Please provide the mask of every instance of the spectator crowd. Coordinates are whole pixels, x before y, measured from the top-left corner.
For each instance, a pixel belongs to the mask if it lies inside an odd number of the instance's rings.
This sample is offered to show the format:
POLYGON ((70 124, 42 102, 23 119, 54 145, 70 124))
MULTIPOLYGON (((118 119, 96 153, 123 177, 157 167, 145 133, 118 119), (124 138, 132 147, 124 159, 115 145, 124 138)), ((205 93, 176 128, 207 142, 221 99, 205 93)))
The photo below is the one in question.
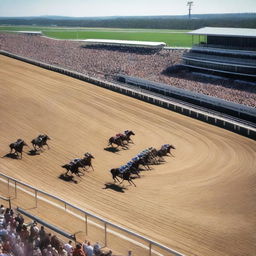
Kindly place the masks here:
POLYGON ((104 253, 98 243, 92 245, 88 240, 81 244, 72 242, 71 240, 65 243, 61 240, 55 235, 46 232, 44 226, 38 227, 38 224, 35 220, 31 223, 26 224, 22 215, 18 213, 16 215, 13 210, 9 208, 5 208, 2 204, 0 207, 0 256, 112 256, 112 250, 104 253))
POLYGON ((70 40, 57 40, 39 36, 31 36, 22 34, 6 33, 0 33, 0 50, 4 50, 22 56, 65 68, 85 74, 94 77, 111 81, 115 80, 116 75, 123 74, 142 78, 171 85, 177 87, 204 94, 245 105, 256 107, 256 85, 245 84, 229 79, 225 79, 210 77, 203 77, 183 70, 173 74, 165 71, 172 66, 181 63, 183 54, 185 50, 177 50, 163 49, 155 51, 147 49, 142 49, 119 47, 85 46, 82 41, 70 40))

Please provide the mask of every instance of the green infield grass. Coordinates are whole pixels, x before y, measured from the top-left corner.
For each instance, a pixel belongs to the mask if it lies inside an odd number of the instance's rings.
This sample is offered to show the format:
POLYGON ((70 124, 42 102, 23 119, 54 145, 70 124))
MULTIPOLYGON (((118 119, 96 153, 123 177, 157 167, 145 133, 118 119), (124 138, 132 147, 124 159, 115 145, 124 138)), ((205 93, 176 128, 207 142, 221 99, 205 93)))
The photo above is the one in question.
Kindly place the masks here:
POLYGON ((18 31, 42 31, 44 35, 50 37, 60 39, 104 39, 127 40, 146 41, 150 41, 165 42, 168 46, 185 47, 192 47, 192 36, 185 33, 188 31, 182 30, 144 29, 132 29, 110 28, 81 28, 73 27, 75 28, 52 27, 47 27, 25 26, 0 26, 0 32, 3 31, 13 32, 18 31))

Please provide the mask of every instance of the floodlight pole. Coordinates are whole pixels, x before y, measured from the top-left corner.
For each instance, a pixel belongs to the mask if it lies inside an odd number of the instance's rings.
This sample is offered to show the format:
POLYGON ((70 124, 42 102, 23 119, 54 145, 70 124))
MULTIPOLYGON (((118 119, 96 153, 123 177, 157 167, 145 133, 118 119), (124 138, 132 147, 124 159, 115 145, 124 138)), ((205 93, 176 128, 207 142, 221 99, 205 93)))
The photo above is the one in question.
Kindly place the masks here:
POLYGON ((191 11, 193 3, 193 1, 188 1, 187 4, 188 7, 189 5, 189 20, 191 17, 191 11))

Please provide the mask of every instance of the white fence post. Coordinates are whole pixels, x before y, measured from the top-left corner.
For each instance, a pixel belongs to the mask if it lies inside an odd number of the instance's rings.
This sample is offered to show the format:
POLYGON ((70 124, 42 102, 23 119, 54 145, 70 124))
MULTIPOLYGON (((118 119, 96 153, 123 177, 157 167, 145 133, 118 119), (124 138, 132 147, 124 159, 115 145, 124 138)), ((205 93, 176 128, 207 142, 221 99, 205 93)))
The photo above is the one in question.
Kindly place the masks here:
POLYGON ((107 247, 107 223, 104 223, 105 237, 105 247, 107 247))
POLYGON ((35 198, 36 208, 38 205, 38 198, 36 197, 38 197, 37 193, 38 195, 38 191, 36 189, 35 192, 35 198))

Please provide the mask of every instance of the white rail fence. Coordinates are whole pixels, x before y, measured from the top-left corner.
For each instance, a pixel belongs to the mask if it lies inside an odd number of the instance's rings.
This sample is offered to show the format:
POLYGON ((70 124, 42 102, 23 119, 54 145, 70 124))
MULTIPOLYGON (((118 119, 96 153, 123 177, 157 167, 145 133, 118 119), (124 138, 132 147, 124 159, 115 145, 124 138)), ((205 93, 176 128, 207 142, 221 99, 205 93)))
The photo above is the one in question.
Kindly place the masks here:
MULTIPOLYGON (((185 256, 185 255, 154 241, 111 222, 107 220, 75 206, 60 198, 45 192, 27 184, 17 180, 2 173, 0 173, 0 181, 2 184, 0 187, 7 186, 6 189, 9 198, 13 200, 18 198, 19 193, 26 194, 33 198, 34 204, 31 208, 35 207, 37 208, 40 201, 44 201, 44 203, 47 203, 70 214, 75 218, 80 218, 84 223, 85 230, 86 236, 90 237, 90 231, 89 226, 93 225, 99 228, 104 237, 104 246, 109 246, 108 239, 111 236, 115 236, 116 238, 125 240, 139 248, 137 254, 135 250, 133 255, 165 256, 185 256)), ((116 250, 114 249, 112 244, 111 249, 116 250)))
POLYGON ((35 60, 16 55, 2 50, 0 50, 0 54, 20 60, 43 68, 63 74, 73 77, 80 80, 88 82, 101 87, 106 88, 119 93, 159 106, 182 114, 191 117, 214 125, 256 140, 256 129, 247 124, 239 122, 239 121, 206 111, 203 109, 194 108, 185 104, 169 99, 163 98, 163 97, 151 94, 140 89, 130 88, 124 85, 117 84, 102 80, 80 73, 56 66, 45 63, 35 60))

